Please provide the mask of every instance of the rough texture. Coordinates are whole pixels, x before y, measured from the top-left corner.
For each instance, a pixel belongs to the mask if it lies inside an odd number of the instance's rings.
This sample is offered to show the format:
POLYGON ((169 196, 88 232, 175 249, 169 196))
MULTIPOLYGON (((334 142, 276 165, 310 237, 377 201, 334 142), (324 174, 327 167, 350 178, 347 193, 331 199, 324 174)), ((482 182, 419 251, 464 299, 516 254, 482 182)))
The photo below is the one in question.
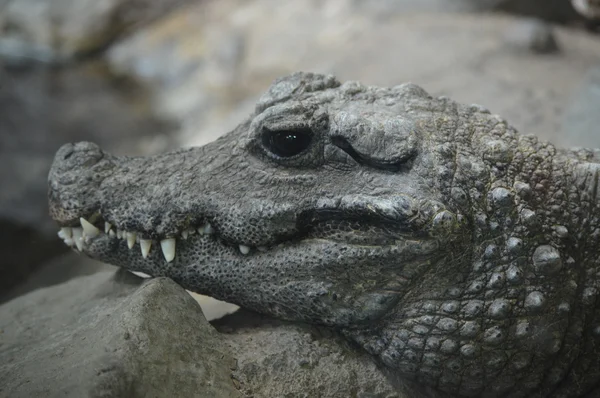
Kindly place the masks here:
POLYGON ((564 151, 530 136, 519 135, 505 120, 477 105, 464 106, 444 97, 433 98, 417 85, 404 84, 391 88, 368 87, 355 82, 339 83, 334 77, 300 73, 278 80, 259 100, 254 114, 228 134, 209 145, 147 158, 116 157, 89 143, 67 144, 58 151, 49 178, 50 213, 62 226, 77 227, 81 216, 103 229, 108 221, 117 233, 72 230, 74 241, 86 255, 155 276, 168 276, 186 288, 281 318, 330 326, 338 330, 400 376, 443 391, 464 396, 574 397, 596 392, 600 376, 598 282, 598 179, 600 167, 594 150, 564 151), (144 258, 134 236, 153 246, 144 258))
POLYGON ((205 320, 197 304, 184 290, 166 278, 156 279, 142 283, 140 278, 123 271, 118 273, 106 272, 75 279, 65 284, 34 292, 4 304, 0 309, 0 397, 32 397, 240 397, 231 380, 231 371, 234 361, 220 337, 205 320))
POLYGON ((341 337, 327 328, 304 324, 295 324, 258 315, 252 312, 241 310, 234 314, 223 318, 213 323, 235 355, 237 366, 232 376, 245 396, 260 397, 307 397, 405 398, 419 398, 423 396, 418 390, 390 375, 382 367, 378 367, 366 353, 357 350, 341 337))

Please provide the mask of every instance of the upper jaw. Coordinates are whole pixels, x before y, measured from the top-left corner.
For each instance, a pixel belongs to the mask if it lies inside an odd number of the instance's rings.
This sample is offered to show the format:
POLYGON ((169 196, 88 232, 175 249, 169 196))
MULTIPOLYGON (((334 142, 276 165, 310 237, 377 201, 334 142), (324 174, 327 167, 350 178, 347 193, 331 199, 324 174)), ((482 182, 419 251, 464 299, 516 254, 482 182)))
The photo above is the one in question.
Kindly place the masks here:
MULTIPOLYGON (((118 157, 107 154, 91 143, 66 144, 58 151, 49 176, 49 195, 51 216, 63 227, 59 235, 67 244, 80 250, 91 240, 103 235, 114 240, 121 238, 127 241, 129 249, 139 244, 142 255, 148 255, 148 248, 162 247, 167 262, 172 261, 176 253, 177 241, 199 233, 216 231, 220 241, 244 254, 278 244, 307 237, 316 223, 351 214, 375 225, 385 223, 401 234, 425 236, 435 231, 436 223, 447 225, 456 222, 456 215, 446 210, 444 205, 434 200, 416 198, 411 195, 394 194, 373 196, 357 194, 338 195, 332 198, 320 198, 307 187, 305 192, 291 191, 285 200, 269 201, 270 188, 261 186, 250 169, 243 175, 230 165, 241 162, 231 154, 209 146, 222 144, 217 141, 207 147, 184 150, 148 158, 134 158, 118 157), (262 192, 249 194, 234 186, 243 184, 262 192), (306 200, 297 199, 301 193, 306 200), (219 150, 218 155, 208 155, 219 150)), ((317 234, 316 238, 331 238, 317 234)))
MULTIPOLYGON (((178 234, 160 239, 152 239, 137 231, 130 231, 119 229, 103 219, 96 213, 91 222, 84 217, 80 217, 79 222, 79 226, 69 227, 61 227, 58 234, 65 244, 81 252, 85 251, 89 243, 93 240, 100 238, 115 241, 123 240, 126 244, 128 249, 131 250, 138 246, 142 256, 145 260, 151 251, 159 247, 167 263, 173 261, 176 255, 177 245, 177 240, 185 240, 194 235, 213 235, 215 231, 214 227, 208 222, 195 226, 183 229, 178 234)), ((241 254, 248 254, 251 249, 249 246, 239 244, 238 248, 241 254)), ((259 249, 264 250, 263 246, 259 249)))

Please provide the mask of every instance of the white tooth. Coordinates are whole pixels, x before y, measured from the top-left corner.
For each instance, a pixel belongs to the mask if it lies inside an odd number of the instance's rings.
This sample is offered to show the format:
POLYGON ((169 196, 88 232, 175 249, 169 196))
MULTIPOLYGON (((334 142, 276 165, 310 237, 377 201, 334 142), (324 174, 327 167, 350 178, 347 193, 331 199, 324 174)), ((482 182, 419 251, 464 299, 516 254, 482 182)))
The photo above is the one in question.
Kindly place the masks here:
POLYGON ((128 232, 126 233, 127 245, 129 249, 132 249, 136 241, 136 233, 134 232, 128 232))
POLYGON ((245 245, 239 245, 239 249, 241 253, 245 255, 249 253, 251 248, 245 245))
POLYGON ((181 236, 182 234, 182 237, 184 240, 188 238, 188 234, 189 234, 187 230, 183 230, 185 231, 182 231, 181 236))
POLYGON ((144 259, 147 258, 148 255, 151 247, 152 241, 150 240, 140 239, 140 242, 141 252, 144 259))
POLYGON ((188 234, 190 235, 194 235, 196 232, 196 230, 192 228, 189 228, 188 230, 188 234))
POLYGON ((208 223, 207 222, 204 226, 203 230, 205 234, 212 234, 214 231, 213 227, 208 223))
POLYGON ((58 233, 58 236, 62 239, 71 238, 72 236, 72 228, 68 227, 62 227, 58 233))
POLYGON ((257 250, 263 252, 267 251, 267 247, 265 246, 259 246, 258 245, 257 250))
POLYGON ((73 246, 74 242, 72 238, 65 238, 64 241, 65 244, 69 246, 73 246))
POLYGON ((175 246, 176 242, 174 238, 169 238, 160 241, 161 248, 164 256, 167 262, 171 262, 174 258, 175 256, 176 250, 175 246))
POLYGON ((73 238, 72 238, 78 250, 81 251, 83 247, 83 229, 81 228, 73 228, 72 231, 73 238))
POLYGON ((92 238, 95 237, 100 234, 101 231, 96 227, 92 224, 88 222, 85 218, 81 217, 80 220, 81 225, 86 235, 92 238))
POLYGON ((105 222, 105 233, 108 234, 112 227, 111 223, 105 222))
POLYGON ((116 235, 115 231, 111 229, 112 230, 109 230, 108 234, 110 234, 108 235, 112 237, 116 236, 116 235))

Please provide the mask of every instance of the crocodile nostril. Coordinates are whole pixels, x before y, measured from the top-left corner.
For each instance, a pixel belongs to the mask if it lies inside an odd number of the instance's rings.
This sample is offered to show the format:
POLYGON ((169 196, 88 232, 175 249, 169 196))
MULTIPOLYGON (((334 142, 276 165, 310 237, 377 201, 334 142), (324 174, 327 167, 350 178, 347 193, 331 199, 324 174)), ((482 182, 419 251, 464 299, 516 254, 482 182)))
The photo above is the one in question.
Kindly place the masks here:
POLYGON ((56 220, 65 225, 77 222, 81 216, 85 216, 98 209, 98 197, 95 193, 99 185, 111 172, 111 165, 106 154, 95 144, 87 142, 81 142, 72 144, 65 144, 58 150, 48 176, 49 200, 50 214, 56 220))
POLYGON ((65 144, 59 149, 55 158, 55 166, 63 170, 72 170, 78 168, 89 168, 97 164, 104 156, 100 148, 95 144, 88 142, 81 142, 73 144, 65 144))

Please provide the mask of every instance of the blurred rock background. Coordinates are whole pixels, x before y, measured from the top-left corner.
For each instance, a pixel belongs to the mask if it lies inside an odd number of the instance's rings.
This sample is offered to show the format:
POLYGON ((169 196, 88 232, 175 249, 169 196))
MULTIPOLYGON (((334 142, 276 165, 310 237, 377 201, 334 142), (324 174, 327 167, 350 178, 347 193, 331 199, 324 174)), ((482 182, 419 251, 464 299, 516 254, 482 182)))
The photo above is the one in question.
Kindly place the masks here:
MULTIPOLYGON (((593 29, 593 22, 576 13, 568 0, 316 0, 296 1, 258 0, 52 0, 0 0, 0 297, 2 302, 41 286, 56 284, 74 276, 95 272, 108 267, 66 251, 46 211, 46 176, 54 153, 63 143, 88 139, 115 153, 134 155, 155 153, 181 146, 203 144, 228 131, 252 111, 255 100, 274 78, 299 70, 336 74, 340 80, 359 80, 369 85, 393 85, 409 81, 419 84, 433 95, 446 95, 464 103, 477 103, 506 118, 523 133, 534 133, 561 146, 600 146, 600 37, 593 29)), ((199 298, 209 320, 231 309, 199 298)))

